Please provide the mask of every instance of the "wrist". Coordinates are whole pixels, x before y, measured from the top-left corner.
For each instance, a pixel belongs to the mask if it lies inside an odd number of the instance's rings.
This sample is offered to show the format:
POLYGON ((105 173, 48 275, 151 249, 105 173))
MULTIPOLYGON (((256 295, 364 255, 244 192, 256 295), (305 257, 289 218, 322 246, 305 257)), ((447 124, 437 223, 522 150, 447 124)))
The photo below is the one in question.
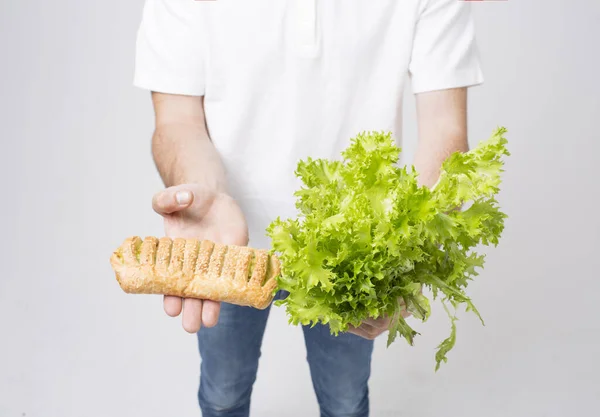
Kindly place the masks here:
POLYGON ((175 187, 186 186, 191 187, 197 190, 201 190, 203 193, 215 195, 229 195, 225 181, 216 178, 210 179, 200 179, 181 178, 176 181, 170 182, 165 182, 165 187, 175 187))
POLYGON ((199 187, 209 193, 216 195, 229 195, 228 189, 227 185, 224 180, 216 179, 204 179, 206 180, 193 181, 185 182, 188 184, 193 184, 199 187))

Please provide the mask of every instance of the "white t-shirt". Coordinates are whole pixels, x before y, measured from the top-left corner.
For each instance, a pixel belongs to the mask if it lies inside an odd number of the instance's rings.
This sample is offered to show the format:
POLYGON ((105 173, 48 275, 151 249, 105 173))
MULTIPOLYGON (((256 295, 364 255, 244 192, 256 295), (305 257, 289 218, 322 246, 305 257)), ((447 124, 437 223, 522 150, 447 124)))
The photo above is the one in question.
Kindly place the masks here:
POLYGON ((483 80, 468 3, 455 0, 228 0, 205 1, 184 0, 147 0, 138 34, 134 85, 157 92, 204 96, 206 119, 211 138, 225 165, 231 193, 239 202, 249 221, 251 245, 268 247, 264 228, 277 216, 284 218, 296 215, 294 192, 300 185, 294 173, 298 160, 310 157, 338 158, 350 139, 362 131, 391 131, 399 141, 401 133, 402 100, 405 81, 410 82, 414 93, 480 84, 483 80))

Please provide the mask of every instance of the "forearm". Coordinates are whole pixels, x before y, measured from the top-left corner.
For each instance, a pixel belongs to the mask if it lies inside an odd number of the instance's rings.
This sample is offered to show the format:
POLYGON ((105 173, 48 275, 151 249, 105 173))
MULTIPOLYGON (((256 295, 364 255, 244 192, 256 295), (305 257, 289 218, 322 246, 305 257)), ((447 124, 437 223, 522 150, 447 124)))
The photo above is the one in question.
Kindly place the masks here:
POLYGON ((181 124, 171 124, 156 127, 152 141, 152 151, 154 162, 166 187, 187 183, 198 183, 219 191, 225 191, 225 172, 217 151, 205 132, 193 126, 181 124))
POLYGON ((419 183, 430 187, 434 185, 438 179, 441 166, 445 159, 456 151, 463 152, 468 151, 467 119, 466 111, 467 93, 465 88, 420 94, 417 98, 418 144, 414 160, 414 164, 419 174, 419 183))
POLYGON ((226 180, 225 171, 220 157, 207 132, 201 98, 183 97, 153 94, 156 117, 156 126, 152 141, 152 151, 154 162, 166 187, 186 183, 197 183, 219 192, 226 191, 226 180))

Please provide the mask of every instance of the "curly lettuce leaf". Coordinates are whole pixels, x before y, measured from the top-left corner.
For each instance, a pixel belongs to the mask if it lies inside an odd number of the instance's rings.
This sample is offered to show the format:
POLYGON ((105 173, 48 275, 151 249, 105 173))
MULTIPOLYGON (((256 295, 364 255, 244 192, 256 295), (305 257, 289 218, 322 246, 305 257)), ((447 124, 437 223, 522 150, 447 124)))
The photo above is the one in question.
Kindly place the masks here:
MULTIPOLYGON (((267 229, 274 252, 278 253, 283 266, 278 287, 289 292, 289 297, 276 303, 285 306, 290 323, 303 325, 328 324, 333 335, 346 331, 350 325, 357 326, 367 318, 392 317, 389 330, 388 347, 399 335, 412 345, 417 332, 399 314, 403 304, 418 319, 426 321, 431 314, 430 300, 422 294, 422 287, 430 288, 434 298, 442 297, 442 303, 450 303, 455 307, 462 304, 482 318, 464 290, 484 265, 484 257, 473 250, 478 245, 497 245, 504 227, 505 214, 501 212, 495 197, 499 191, 503 169, 502 157, 508 155, 504 128, 498 128, 491 137, 467 153, 454 153, 443 163, 438 182, 431 188, 418 185, 416 169, 398 166, 400 151, 389 132, 365 132, 352 139, 348 148, 343 151, 341 161, 308 158, 299 162, 295 173, 304 184, 296 193, 296 206, 300 214, 297 219, 275 219, 267 229)), ((436 371, 454 345, 456 332, 455 317, 451 316, 451 336, 438 346, 436 371)))

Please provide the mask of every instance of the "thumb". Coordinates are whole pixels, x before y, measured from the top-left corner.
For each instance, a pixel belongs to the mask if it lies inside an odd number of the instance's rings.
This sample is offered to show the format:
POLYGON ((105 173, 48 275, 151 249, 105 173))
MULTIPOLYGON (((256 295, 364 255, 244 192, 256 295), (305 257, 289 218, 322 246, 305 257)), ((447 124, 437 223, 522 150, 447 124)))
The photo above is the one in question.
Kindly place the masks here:
POLYGON ((183 186, 176 186, 174 187, 170 187, 154 195, 152 202, 153 209, 160 215, 167 215, 184 209, 190 206, 194 199, 194 193, 183 186))

